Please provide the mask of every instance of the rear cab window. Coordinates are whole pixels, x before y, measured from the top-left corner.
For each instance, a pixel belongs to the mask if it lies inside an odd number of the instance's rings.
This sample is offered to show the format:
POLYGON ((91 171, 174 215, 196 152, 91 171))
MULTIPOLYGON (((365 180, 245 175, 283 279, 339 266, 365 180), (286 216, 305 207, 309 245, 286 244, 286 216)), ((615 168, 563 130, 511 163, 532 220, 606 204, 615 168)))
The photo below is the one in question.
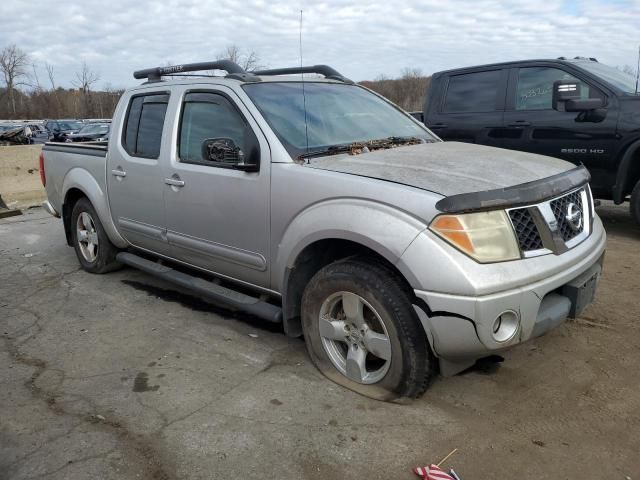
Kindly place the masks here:
POLYGON ((122 146, 130 156, 155 159, 159 158, 164 123, 170 94, 154 92, 131 97, 123 131, 122 146))
POLYGON ((449 79, 443 106, 443 113, 475 113, 492 112, 498 110, 501 99, 500 92, 502 88, 502 70, 493 70, 452 75, 449 79))

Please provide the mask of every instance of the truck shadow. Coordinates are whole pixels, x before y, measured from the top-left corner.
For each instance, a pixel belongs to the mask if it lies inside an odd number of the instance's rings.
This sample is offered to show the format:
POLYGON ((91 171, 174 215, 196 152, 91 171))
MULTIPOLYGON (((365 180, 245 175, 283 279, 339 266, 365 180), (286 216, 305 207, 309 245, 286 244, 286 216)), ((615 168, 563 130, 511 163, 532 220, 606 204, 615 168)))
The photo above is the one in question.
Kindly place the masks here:
POLYGON ((596 212, 601 219, 608 234, 619 236, 631 239, 640 240, 640 226, 636 225, 630 215, 628 202, 620 205, 614 205, 613 202, 603 200, 600 206, 596 208, 596 212))
POLYGON ((122 279, 121 282, 139 291, 143 291, 148 295, 169 303, 177 303, 190 310, 211 313, 215 314, 223 318, 238 320, 255 328, 259 328, 271 332, 282 332, 282 325, 270 323, 262 319, 246 313, 232 310, 211 302, 182 290, 178 287, 172 285, 168 285, 169 288, 165 288, 152 284, 161 282, 156 279, 149 279, 149 283, 126 279, 122 279))

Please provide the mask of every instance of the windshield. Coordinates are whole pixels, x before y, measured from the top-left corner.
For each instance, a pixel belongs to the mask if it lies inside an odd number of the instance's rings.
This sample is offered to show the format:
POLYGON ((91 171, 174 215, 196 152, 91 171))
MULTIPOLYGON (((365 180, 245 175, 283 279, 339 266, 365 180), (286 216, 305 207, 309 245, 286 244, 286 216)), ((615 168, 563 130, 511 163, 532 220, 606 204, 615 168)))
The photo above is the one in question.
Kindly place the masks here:
POLYGON ((109 132, 109 125, 91 124, 85 126, 80 129, 79 134, 105 134, 109 132))
POLYGON ((303 94, 302 81, 246 84, 243 88, 263 115, 292 157, 296 158, 305 152, 325 149, 331 146, 349 144, 392 137, 412 137, 429 141, 437 140, 428 131, 389 103, 363 88, 353 85, 311 82, 304 83, 304 99, 303 94), (306 129, 305 126, 305 103, 306 105, 306 129))
POLYGON ((58 122, 58 126, 56 127, 62 130, 77 130, 81 128, 83 123, 79 122, 58 122))
POLYGON ((577 65, 593 74, 601 78, 610 84, 628 94, 635 94, 636 90, 636 80, 633 76, 618 69, 596 62, 581 62, 577 65))

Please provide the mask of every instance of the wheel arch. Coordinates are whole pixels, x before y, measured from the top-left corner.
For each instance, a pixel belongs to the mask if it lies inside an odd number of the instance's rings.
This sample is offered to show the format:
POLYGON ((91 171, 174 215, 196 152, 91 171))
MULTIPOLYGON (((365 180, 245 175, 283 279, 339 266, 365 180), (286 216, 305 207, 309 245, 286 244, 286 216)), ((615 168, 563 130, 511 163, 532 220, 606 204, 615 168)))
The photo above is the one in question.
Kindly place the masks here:
POLYGON ((613 188, 613 199, 615 204, 623 203, 627 195, 633 190, 634 186, 640 179, 640 139, 635 139, 625 150, 618 168, 616 178, 616 182, 613 188))
POLYGON ((361 199, 338 199, 310 207, 297 216, 289 225, 279 243, 273 271, 273 283, 282 295, 283 313, 285 332, 292 337, 301 335, 300 314, 302 294, 308 282, 317 271, 329 263, 356 255, 369 257, 386 266, 397 275, 410 290, 417 282, 415 275, 403 265, 397 265, 399 259, 408 246, 427 227, 424 222, 407 213, 387 205, 361 199))
POLYGON ((64 192, 61 214, 63 221, 67 242, 71 246, 71 228, 70 221, 73 208, 76 202, 81 198, 86 198, 90 201, 98 216, 110 240, 116 247, 125 248, 127 243, 118 232, 112 220, 106 194, 94 177, 87 170, 80 168, 74 168, 68 172, 64 179, 62 192, 64 192))

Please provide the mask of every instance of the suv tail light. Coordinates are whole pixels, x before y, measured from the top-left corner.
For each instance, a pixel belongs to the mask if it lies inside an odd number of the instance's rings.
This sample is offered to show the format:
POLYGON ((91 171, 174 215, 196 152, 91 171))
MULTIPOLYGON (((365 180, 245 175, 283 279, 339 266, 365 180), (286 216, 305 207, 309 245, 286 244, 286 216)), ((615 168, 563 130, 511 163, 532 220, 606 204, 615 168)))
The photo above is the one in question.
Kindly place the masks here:
POLYGON ((41 152, 39 158, 39 166, 40 176, 42 184, 46 187, 46 177, 44 161, 44 154, 45 153, 41 152))

